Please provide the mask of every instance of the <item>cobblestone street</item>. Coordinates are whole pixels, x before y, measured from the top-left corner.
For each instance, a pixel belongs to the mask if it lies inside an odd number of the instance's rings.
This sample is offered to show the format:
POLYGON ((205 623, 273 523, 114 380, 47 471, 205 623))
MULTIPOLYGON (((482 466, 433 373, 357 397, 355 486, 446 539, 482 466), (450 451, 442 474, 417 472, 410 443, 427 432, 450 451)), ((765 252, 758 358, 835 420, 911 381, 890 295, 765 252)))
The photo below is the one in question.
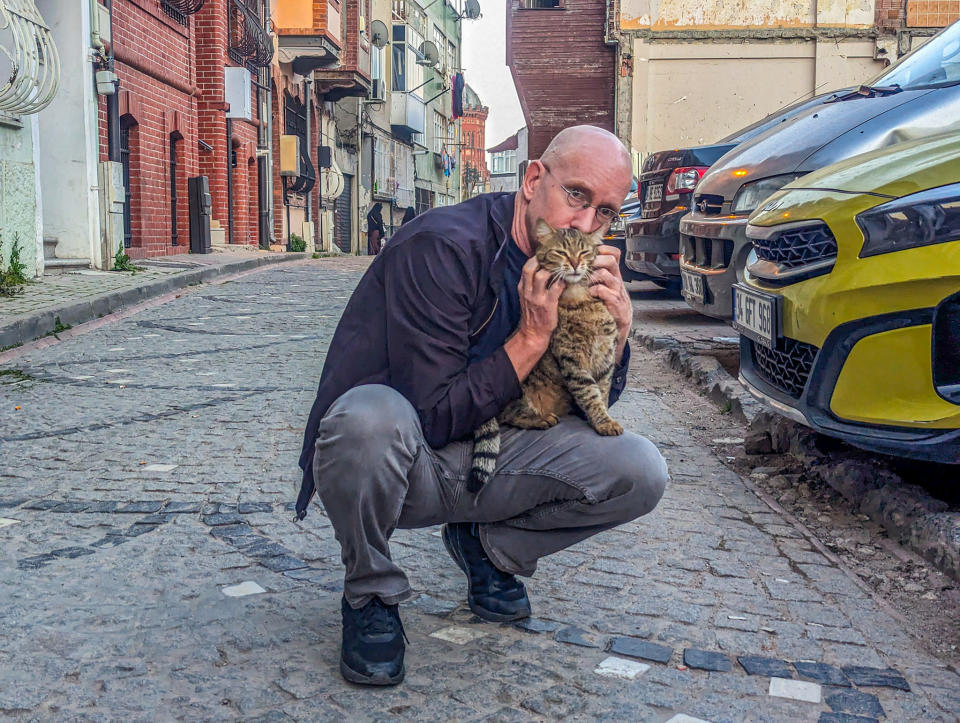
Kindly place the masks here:
MULTIPOLYGON (((28 720, 558 720, 730 721, 753 720, 856 721, 957 720, 960 716, 960 676, 907 633, 902 623, 690 433, 693 420, 667 403, 645 380, 669 373, 648 355, 636 353, 629 386, 612 412, 626 427, 654 440, 669 461, 673 483, 653 514, 544 560, 528 587, 536 618, 515 626, 480 622, 465 607, 465 579, 443 548, 437 528, 397 532, 392 555, 406 568, 416 593, 400 610, 408 637, 406 682, 394 689, 373 690, 347 685, 338 674, 341 579, 338 545, 319 505, 301 522, 292 521, 302 431, 336 322, 366 262, 349 257, 274 267, 189 294, 44 349, 28 350, 0 367, 0 717, 28 720)), ((720 325, 703 333, 726 337, 720 325)))

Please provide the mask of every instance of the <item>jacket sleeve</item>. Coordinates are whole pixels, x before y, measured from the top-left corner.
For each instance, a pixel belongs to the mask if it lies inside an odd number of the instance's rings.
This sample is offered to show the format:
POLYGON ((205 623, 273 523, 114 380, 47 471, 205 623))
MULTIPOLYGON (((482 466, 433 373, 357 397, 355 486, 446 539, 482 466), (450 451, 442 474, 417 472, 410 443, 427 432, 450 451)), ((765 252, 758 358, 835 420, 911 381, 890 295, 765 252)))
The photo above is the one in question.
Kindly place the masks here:
POLYGON ((477 281, 466 254, 454 244, 432 234, 419 234, 394 248, 389 259, 384 259, 384 284, 387 302, 387 353, 391 385, 405 396, 417 410, 427 442, 435 449, 471 434, 480 424, 499 413, 508 402, 521 394, 521 385, 503 347, 480 361, 468 363, 470 322, 477 281))
POLYGON ((611 385, 608 401, 608 406, 612 406, 619 398, 625 388, 627 379, 627 373, 629 368, 630 356, 630 346, 628 341, 625 346, 621 360, 614 370, 611 385))

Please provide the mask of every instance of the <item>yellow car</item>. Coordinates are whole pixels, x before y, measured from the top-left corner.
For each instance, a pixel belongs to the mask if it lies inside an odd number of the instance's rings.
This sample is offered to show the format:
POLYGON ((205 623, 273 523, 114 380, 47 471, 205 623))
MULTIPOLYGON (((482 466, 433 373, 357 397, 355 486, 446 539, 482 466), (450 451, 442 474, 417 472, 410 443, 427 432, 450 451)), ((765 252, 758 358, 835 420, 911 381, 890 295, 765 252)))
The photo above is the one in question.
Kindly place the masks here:
POLYGON ((747 262, 743 282, 734 286, 734 325, 741 336, 741 380, 753 394, 786 415, 823 433, 872 451, 960 465, 960 134, 952 133, 864 154, 801 177, 776 193, 749 217, 747 232, 755 248, 747 262))

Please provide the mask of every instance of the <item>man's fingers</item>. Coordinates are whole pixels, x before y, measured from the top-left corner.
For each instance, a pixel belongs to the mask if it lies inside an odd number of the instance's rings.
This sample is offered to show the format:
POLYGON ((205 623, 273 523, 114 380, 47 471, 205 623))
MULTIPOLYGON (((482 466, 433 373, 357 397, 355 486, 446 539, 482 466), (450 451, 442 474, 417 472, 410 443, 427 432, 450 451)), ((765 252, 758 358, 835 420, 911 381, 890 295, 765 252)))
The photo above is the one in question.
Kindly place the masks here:
POLYGON ((590 294, 606 303, 615 301, 620 298, 618 294, 607 286, 602 284, 597 284, 589 287, 590 294))
POLYGON ((608 245, 599 245, 597 248, 598 254, 597 261, 602 260, 604 256, 611 256, 618 264, 621 256, 621 252, 619 248, 608 245))
POLYGON ((590 284, 592 286, 601 284, 610 287, 612 290, 618 288, 621 280, 610 271, 606 269, 596 269, 592 270, 590 284))

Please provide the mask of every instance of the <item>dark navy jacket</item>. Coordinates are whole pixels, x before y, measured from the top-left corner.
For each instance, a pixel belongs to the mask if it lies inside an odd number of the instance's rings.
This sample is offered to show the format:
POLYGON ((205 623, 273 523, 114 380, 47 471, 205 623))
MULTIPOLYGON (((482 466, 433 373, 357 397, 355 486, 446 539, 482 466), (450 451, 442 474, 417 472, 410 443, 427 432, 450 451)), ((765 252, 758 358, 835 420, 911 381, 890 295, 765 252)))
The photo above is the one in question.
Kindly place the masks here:
MULTIPOLYGON (((503 315, 494 314, 500 292, 519 294, 504 287, 504 269, 514 209, 514 193, 497 193, 478 196, 458 205, 433 209, 398 229, 361 279, 343 313, 327 353, 316 398, 307 423, 299 465, 305 474, 296 509, 302 519, 314 491, 312 467, 318 424, 333 402, 351 388, 366 384, 385 384, 399 391, 416 408, 426 440, 434 449, 471 435, 481 423, 501 412, 508 402, 521 396, 521 385, 502 345, 513 331, 503 315), (471 340, 482 333, 487 343, 492 336, 500 339, 497 349, 483 358, 470 363, 471 340)), ((609 403, 616 401, 625 385, 629 348, 614 374, 609 403)))

